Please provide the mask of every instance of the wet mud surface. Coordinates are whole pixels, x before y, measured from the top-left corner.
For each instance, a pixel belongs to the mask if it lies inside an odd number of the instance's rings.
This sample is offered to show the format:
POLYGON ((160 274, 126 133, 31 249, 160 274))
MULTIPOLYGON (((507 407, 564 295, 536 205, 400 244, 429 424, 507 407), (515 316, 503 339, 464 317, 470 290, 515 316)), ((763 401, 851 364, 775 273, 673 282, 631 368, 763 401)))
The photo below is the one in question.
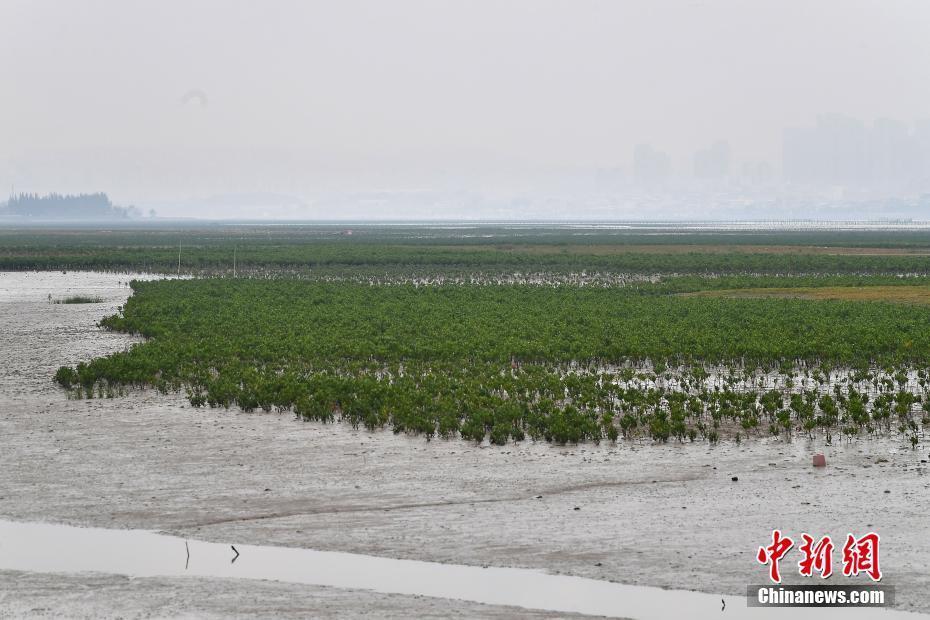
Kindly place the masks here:
POLYGON ((220 579, 158 578, 133 579, 109 575, 54 575, 0 570, 0 617, 33 618, 174 618, 333 618, 361 617, 380 619, 405 619, 482 618, 501 619, 518 617, 532 619, 585 617, 561 614, 556 615, 532 610, 485 605, 427 597, 382 594, 374 592, 269 582, 252 582, 245 584, 238 580, 220 579))
MULTIPOLYGON (((477 447, 461 440, 441 441, 297 421, 290 415, 190 408, 182 396, 139 391, 118 399, 70 400, 50 380, 57 367, 131 346, 132 338, 98 330, 94 324, 125 300, 127 276, 104 274, 0 274, 0 349, 6 353, 0 376, 0 518, 116 528, 141 528, 219 542, 233 540, 481 566, 524 567, 625 583, 740 595, 750 583, 763 583, 767 572, 754 558, 775 527, 799 540, 801 532, 843 539, 847 533, 880 532, 884 583, 896 586, 896 609, 930 613, 927 567, 930 520, 930 441, 915 450, 895 438, 823 442, 777 440, 659 445, 644 442, 560 447, 529 442, 501 447, 477 447), (105 298, 102 304, 55 305, 46 298, 88 292, 105 298), (812 468, 811 453, 824 451, 828 467, 812 468)), ((430 599, 261 583, 233 584, 223 580, 125 579, 115 577, 74 575, 62 578, 0 572, 0 614, 20 615, 32 602, 52 615, 152 615, 253 615, 245 602, 293 593, 296 608, 266 615, 327 615, 326 608, 349 615, 422 615, 508 616, 507 609, 430 599), (111 608, 96 595, 75 603, 76 591, 96 592, 98 583, 114 594, 111 608), (230 607, 219 601, 195 600, 227 592, 230 607), (173 599, 159 614, 160 597, 173 599)), ((787 583, 801 583, 792 564, 784 564, 787 583)), ((839 585, 854 581, 834 576, 839 585)))

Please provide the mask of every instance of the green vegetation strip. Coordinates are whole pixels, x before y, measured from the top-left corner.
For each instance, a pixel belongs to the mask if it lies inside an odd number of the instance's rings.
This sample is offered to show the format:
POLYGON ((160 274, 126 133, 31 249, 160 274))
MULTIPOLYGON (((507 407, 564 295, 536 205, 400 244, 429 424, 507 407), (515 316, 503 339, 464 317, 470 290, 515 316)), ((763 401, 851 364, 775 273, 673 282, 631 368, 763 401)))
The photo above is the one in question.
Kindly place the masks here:
POLYGON ((58 304, 87 304, 102 303, 103 299, 98 296, 75 295, 53 300, 53 303, 58 304))
POLYGON ((577 230, 562 228, 469 227, 345 226, 204 226, 181 229, 45 230, 0 230, 0 270, 84 269, 93 270, 129 270, 162 273, 176 273, 180 248, 182 273, 201 274, 232 273, 234 258, 239 273, 347 275, 361 277, 406 274, 433 275, 528 272, 555 273, 590 271, 633 274, 756 274, 779 275, 845 274, 930 275, 930 231, 896 232, 769 232, 765 233, 683 232, 577 230))
MULTIPOLYGON (((569 253, 535 253, 490 249, 422 248, 415 246, 369 246, 326 244, 313 244, 304 246, 252 246, 237 249, 236 259, 239 270, 319 270, 323 273, 358 273, 375 275, 381 273, 447 273, 461 271, 507 272, 511 271, 554 272, 597 270, 619 273, 660 274, 686 273, 691 274, 746 273, 773 274, 930 274, 930 259, 924 256, 791 254, 787 253, 683 253, 629 252, 611 255, 593 254, 577 251, 569 253)), ((178 264, 178 247, 170 248, 118 248, 88 249, 64 248, 51 251, 18 251, 0 256, 0 269, 13 270, 75 269, 98 270, 133 270, 160 273, 174 273, 178 264)), ((233 271, 233 248, 231 244, 223 247, 198 246, 182 248, 181 271, 185 273, 233 271)))
MULTIPOLYGON (((659 439, 703 436, 713 441, 728 420, 747 429, 831 428, 839 424, 855 431, 891 425, 887 413, 896 405, 904 429, 917 398, 904 390, 857 412, 865 400, 851 387, 837 392, 819 409, 820 393, 805 394, 795 409, 780 409, 790 394, 735 393, 724 385, 711 393, 697 384, 706 362, 729 364, 734 368, 794 368, 796 361, 863 368, 877 363, 890 368, 921 367, 930 359, 930 309, 916 305, 830 300, 710 298, 639 294, 620 288, 509 286, 375 286, 350 283, 326 284, 302 281, 208 279, 202 280, 133 282, 134 293, 120 314, 103 319, 104 327, 146 336, 151 339, 126 351, 57 372, 59 383, 89 396, 126 385, 153 385, 165 390, 187 388, 192 405, 290 409, 306 419, 331 420, 340 415, 355 425, 418 433, 502 442, 532 436, 560 442, 612 438, 641 431, 659 439), (692 365, 693 393, 619 387, 606 369, 648 359, 654 362, 692 365)), ((618 372, 629 380, 634 373, 628 366, 618 372)), ((909 378, 899 371, 897 383, 904 387, 909 378)))
POLYGON ((798 286, 787 288, 772 287, 762 288, 751 287, 747 288, 710 290, 688 293, 684 295, 737 298, 770 298, 775 297, 805 299, 827 299, 869 301, 882 301, 899 303, 930 304, 930 285, 890 286, 872 285, 874 286, 828 286, 810 287, 798 286))

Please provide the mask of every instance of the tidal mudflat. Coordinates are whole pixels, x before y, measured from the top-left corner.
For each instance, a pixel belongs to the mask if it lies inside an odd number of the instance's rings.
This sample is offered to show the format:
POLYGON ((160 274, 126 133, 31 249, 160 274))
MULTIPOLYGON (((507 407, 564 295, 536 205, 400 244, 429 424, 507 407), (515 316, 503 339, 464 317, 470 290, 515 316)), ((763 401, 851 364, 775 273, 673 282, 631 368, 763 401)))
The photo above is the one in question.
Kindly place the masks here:
MULTIPOLYGON (((530 442, 494 447, 353 429, 345 425, 296 421, 292 415, 190 408, 183 395, 142 390, 114 399, 71 400, 50 380, 57 367, 131 346, 133 338, 99 330, 95 323, 125 301, 127 274, 0 273, 0 346, 7 354, 0 376, 0 518, 106 528, 155 530, 195 540, 293 547, 473 566, 518 567, 617 582, 737 596, 766 577, 754 554, 776 527, 798 536, 803 531, 840 537, 869 529, 881 533, 884 582, 895 586, 897 610, 930 613, 925 561, 930 543, 928 453, 922 442, 917 451, 894 437, 823 442, 778 438, 713 446, 643 441, 564 446, 530 442), (52 304, 47 298, 76 294, 99 295, 101 304, 52 304), (824 451, 829 466, 814 470, 809 455, 824 451)), ((430 616, 527 616, 528 610, 439 599, 278 583, 241 583, 222 578, 151 577, 127 581, 125 577, 77 574, 60 577, 4 570, 0 575, 0 615, 159 616, 194 611, 199 615, 254 615, 256 599, 282 601, 269 615, 321 615, 430 616), (201 605, 172 607, 175 597, 201 605)))

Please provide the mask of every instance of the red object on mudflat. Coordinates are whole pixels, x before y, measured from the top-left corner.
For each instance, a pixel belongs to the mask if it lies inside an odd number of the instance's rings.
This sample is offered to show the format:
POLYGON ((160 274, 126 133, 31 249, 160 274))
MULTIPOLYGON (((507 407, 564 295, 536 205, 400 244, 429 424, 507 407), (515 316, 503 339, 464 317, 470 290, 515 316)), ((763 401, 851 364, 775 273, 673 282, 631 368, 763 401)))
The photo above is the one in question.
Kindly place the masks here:
POLYGON ((824 454, 813 454, 813 466, 818 467, 822 467, 826 466, 826 462, 824 454))

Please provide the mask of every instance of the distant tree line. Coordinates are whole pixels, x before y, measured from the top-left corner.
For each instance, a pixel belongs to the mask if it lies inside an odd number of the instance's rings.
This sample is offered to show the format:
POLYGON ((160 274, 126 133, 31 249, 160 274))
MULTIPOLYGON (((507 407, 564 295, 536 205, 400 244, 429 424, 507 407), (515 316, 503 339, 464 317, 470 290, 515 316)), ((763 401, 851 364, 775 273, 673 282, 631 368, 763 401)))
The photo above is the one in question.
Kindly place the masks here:
POLYGON ((4 209, 0 209, 0 213, 13 216, 34 219, 124 219, 137 215, 135 207, 122 208, 113 204, 105 193, 66 195, 55 193, 42 196, 34 193, 21 193, 11 196, 4 209))

